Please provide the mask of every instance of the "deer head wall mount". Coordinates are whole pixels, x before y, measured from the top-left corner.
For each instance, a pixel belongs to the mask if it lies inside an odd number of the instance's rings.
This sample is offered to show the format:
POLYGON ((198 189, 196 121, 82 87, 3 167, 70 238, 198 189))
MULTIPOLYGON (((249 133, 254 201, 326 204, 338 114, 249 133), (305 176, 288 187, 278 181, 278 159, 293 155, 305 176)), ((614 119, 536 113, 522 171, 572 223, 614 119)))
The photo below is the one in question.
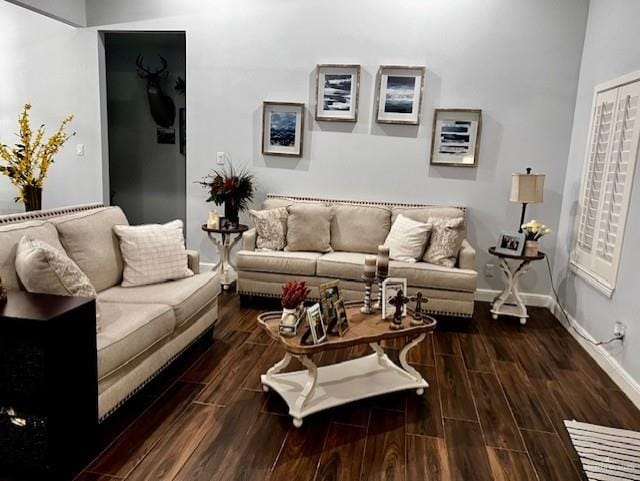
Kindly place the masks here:
POLYGON ((164 57, 159 56, 163 66, 153 71, 143 65, 143 55, 138 55, 136 62, 138 76, 147 81, 147 95, 151 114, 157 125, 166 128, 172 127, 175 121, 176 110, 175 105, 171 97, 165 95, 162 89, 162 83, 168 78, 167 62, 164 57))

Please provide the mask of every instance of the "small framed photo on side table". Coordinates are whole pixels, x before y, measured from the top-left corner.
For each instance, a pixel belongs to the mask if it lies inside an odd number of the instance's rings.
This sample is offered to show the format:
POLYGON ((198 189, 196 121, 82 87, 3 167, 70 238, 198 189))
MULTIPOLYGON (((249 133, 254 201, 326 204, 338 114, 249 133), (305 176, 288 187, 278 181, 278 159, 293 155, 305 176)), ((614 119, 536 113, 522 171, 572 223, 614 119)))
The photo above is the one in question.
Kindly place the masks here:
POLYGON ((323 318, 327 326, 335 326, 337 319, 337 315, 335 310, 334 303, 341 297, 340 295, 339 280, 334 280, 319 285, 320 299, 320 306, 321 304, 323 318))
POLYGON ((331 334, 338 334, 341 338, 348 331, 349 325, 345 307, 343 298, 340 298, 334 301, 334 309, 337 318, 336 323, 333 330, 329 329, 331 334))
POLYGON ((327 333, 326 330, 326 326, 323 319, 320 304, 316 303, 307 309, 307 318, 312 339, 314 344, 319 344, 326 340, 327 333))
MULTIPOLYGON (((385 319, 393 317, 395 309, 388 301, 397 294, 399 290, 402 290, 405 296, 407 295, 407 279, 403 278, 388 278, 383 282, 382 291, 382 318, 385 319)), ((403 317, 406 316, 406 304, 403 309, 403 317)))
POLYGON ((524 233, 520 233, 502 232, 498 238, 498 240, 495 249, 496 254, 501 254, 515 256, 520 256, 522 255, 525 243, 525 237, 524 233))

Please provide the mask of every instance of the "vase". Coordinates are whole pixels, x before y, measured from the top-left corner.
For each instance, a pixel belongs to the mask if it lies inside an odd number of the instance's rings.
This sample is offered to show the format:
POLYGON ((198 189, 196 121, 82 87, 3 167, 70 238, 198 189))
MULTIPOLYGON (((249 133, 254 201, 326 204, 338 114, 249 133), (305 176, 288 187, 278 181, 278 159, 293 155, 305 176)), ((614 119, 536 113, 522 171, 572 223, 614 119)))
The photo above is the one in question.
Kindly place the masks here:
POLYGON ((230 197, 225 200, 225 210, 224 208, 225 217, 232 225, 233 227, 237 227, 239 222, 239 208, 237 199, 233 198, 234 197, 230 197))
POLYGON ((24 200, 26 211, 32 211, 41 210, 42 202, 42 188, 30 185, 25 185, 22 189, 22 193, 24 200))
POLYGON ((298 307, 294 308, 283 308, 280 324, 280 333, 285 336, 295 336, 297 332, 297 328, 300 321, 304 313, 304 307, 302 303, 298 307))
POLYGON ((534 257, 538 256, 539 250, 539 242, 534 240, 527 240, 525 244, 524 255, 524 256, 529 257, 534 257))

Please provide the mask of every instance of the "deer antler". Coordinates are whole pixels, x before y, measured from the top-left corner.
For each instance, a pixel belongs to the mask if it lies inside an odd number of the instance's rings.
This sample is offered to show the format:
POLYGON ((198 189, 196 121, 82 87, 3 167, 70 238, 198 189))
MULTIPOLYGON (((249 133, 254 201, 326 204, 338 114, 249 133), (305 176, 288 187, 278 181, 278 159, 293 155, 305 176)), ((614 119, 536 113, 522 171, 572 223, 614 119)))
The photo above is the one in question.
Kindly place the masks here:
POLYGON ((166 70, 168 65, 167 61, 163 56, 159 55, 160 58, 162 63, 162 67, 161 68, 156 70, 155 74, 158 75, 165 71, 166 70))
MULTIPOLYGON (((136 61, 136 65, 138 69, 142 71, 144 73, 149 74, 151 73, 149 69, 145 68, 143 64, 143 57, 140 53, 137 57, 136 61)), ((142 72, 138 72, 139 76, 141 73, 142 72)))

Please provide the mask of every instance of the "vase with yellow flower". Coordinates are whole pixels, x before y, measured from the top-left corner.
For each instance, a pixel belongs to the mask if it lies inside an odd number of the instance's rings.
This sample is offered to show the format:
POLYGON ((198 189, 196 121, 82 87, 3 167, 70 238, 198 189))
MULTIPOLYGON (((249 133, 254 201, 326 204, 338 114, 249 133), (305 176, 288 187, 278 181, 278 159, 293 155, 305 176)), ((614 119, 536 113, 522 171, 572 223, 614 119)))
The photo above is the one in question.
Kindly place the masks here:
POLYGON ((526 239, 524 251, 524 256, 529 257, 536 257, 539 253, 539 239, 550 233, 551 229, 546 225, 541 223, 534 219, 526 223, 521 226, 526 239))
POLYGON ((34 132, 31 127, 30 116, 31 105, 26 103, 18 119, 19 129, 17 135, 18 141, 12 148, 0 142, 0 172, 10 178, 11 182, 18 190, 18 195, 15 200, 24 204, 27 211, 40 210, 42 203, 42 190, 49 168, 54 161, 54 157, 69 139, 74 135, 66 132, 67 125, 74 119, 72 115, 65 117, 56 132, 45 140, 45 124, 41 124, 34 132))

